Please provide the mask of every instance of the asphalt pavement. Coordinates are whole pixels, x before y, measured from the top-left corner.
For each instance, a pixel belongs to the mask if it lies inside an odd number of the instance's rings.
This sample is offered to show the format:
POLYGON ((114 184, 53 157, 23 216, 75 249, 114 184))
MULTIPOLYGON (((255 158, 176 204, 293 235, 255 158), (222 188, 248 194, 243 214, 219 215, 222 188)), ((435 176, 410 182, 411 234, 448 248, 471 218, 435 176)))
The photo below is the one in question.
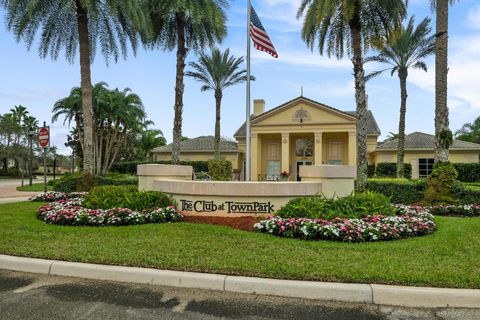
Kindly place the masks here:
POLYGON ((220 292, 204 290, 130 284, 48 276, 7 271, 0 270, 0 319, 43 319, 100 319, 104 320, 117 319, 237 319, 259 320, 272 319, 361 320, 365 319, 380 320, 407 320, 411 319, 434 320, 480 320, 480 310, 468 309, 422 309, 387 307, 349 303, 342 303, 220 292))

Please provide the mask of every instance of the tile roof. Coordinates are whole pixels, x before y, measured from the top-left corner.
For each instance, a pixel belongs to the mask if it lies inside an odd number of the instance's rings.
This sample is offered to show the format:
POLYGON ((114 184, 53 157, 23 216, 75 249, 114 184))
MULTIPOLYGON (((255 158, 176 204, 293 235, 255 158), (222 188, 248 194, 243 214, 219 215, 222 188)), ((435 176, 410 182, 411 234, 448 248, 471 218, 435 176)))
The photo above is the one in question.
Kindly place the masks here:
MULTIPOLYGON (((308 98, 302 97, 298 97, 281 105, 265 112, 260 115, 255 116, 251 115, 251 120, 264 115, 270 113, 283 107, 293 102, 293 101, 302 99, 308 101, 312 103, 321 105, 326 108, 342 113, 346 114, 349 116, 356 117, 356 111, 344 111, 331 107, 308 98)), ((367 115, 367 134, 371 134, 380 135, 381 133, 380 129, 375 119, 371 110, 368 110, 367 115)), ((233 136, 236 137, 245 137, 246 133, 246 126, 245 121, 233 136)))
MULTIPOLYGON (((405 136, 405 149, 434 149, 435 146, 434 141, 434 136, 432 135, 420 132, 415 132, 405 136)), ((454 140, 453 144, 449 149, 458 150, 480 150, 480 145, 475 143, 468 142, 460 140, 454 140)), ((398 138, 393 140, 381 143, 377 146, 376 150, 397 150, 398 142, 398 138)))
MULTIPOLYGON (((204 151, 209 152, 213 152, 214 148, 214 136, 202 136, 186 140, 180 142, 180 150, 184 152, 187 151, 200 152, 204 151)), ((237 143, 233 141, 230 141, 225 139, 221 139, 220 144, 220 152, 238 152, 237 143)), ((172 143, 168 144, 168 145, 156 148, 152 151, 159 153, 166 152, 170 153, 172 150, 172 143)))

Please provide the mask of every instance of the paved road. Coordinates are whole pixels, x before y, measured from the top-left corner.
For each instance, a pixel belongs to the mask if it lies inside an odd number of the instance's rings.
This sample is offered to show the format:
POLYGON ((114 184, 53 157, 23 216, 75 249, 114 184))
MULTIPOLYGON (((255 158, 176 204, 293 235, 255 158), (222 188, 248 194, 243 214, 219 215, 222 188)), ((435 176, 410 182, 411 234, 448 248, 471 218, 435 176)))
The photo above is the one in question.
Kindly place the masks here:
POLYGON ((438 309, 434 310, 420 309, 407 309, 355 304, 336 303, 217 292, 210 291, 124 284, 111 282, 103 282, 20 273, 0 270, 0 319, 16 320, 41 319, 99 319, 103 320, 118 319, 166 319, 179 320, 200 319, 204 320, 223 319, 237 319, 260 320, 274 319, 359 320, 367 319, 378 320, 476 320, 480 319, 480 310, 460 310, 438 309))
MULTIPOLYGON (((26 192, 22 191, 22 192, 16 190, 16 187, 21 186, 21 179, 0 179, 0 204, 21 201, 27 201, 29 197, 31 197, 39 192, 26 192)), ((32 182, 37 183, 43 182, 43 179, 37 179, 32 182)), ((28 185, 28 177, 24 181, 25 185, 28 185)))

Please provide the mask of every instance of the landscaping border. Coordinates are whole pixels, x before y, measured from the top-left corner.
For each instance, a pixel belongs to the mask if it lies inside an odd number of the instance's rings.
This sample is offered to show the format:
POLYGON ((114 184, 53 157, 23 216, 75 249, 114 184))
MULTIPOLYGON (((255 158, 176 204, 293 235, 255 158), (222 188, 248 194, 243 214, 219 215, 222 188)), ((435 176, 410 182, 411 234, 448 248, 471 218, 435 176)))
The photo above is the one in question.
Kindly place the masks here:
POLYGON ((439 308, 443 307, 458 308, 480 308, 480 289, 459 289, 415 287, 383 285, 284 280, 201 273, 160 270, 155 269, 93 264, 0 255, 0 269, 23 272, 45 274, 53 276, 59 276, 155 285, 203 289, 219 291, 289 297, 318 300, 325 300, 396 306, 439 308))

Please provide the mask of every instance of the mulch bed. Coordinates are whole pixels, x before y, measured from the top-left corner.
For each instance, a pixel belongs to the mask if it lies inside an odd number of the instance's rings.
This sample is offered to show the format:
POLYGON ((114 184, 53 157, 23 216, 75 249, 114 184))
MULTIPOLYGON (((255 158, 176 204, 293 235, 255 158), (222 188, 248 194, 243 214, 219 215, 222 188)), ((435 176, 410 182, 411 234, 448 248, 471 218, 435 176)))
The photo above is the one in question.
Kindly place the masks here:
POLYGON ((185 216, 182 220, 183 222, 194 223, 221 225, 244 231, 253 231, 254 224, 262 220, 260 217, 249 216, 241 217, 230 217, 208 216, 185 216))

